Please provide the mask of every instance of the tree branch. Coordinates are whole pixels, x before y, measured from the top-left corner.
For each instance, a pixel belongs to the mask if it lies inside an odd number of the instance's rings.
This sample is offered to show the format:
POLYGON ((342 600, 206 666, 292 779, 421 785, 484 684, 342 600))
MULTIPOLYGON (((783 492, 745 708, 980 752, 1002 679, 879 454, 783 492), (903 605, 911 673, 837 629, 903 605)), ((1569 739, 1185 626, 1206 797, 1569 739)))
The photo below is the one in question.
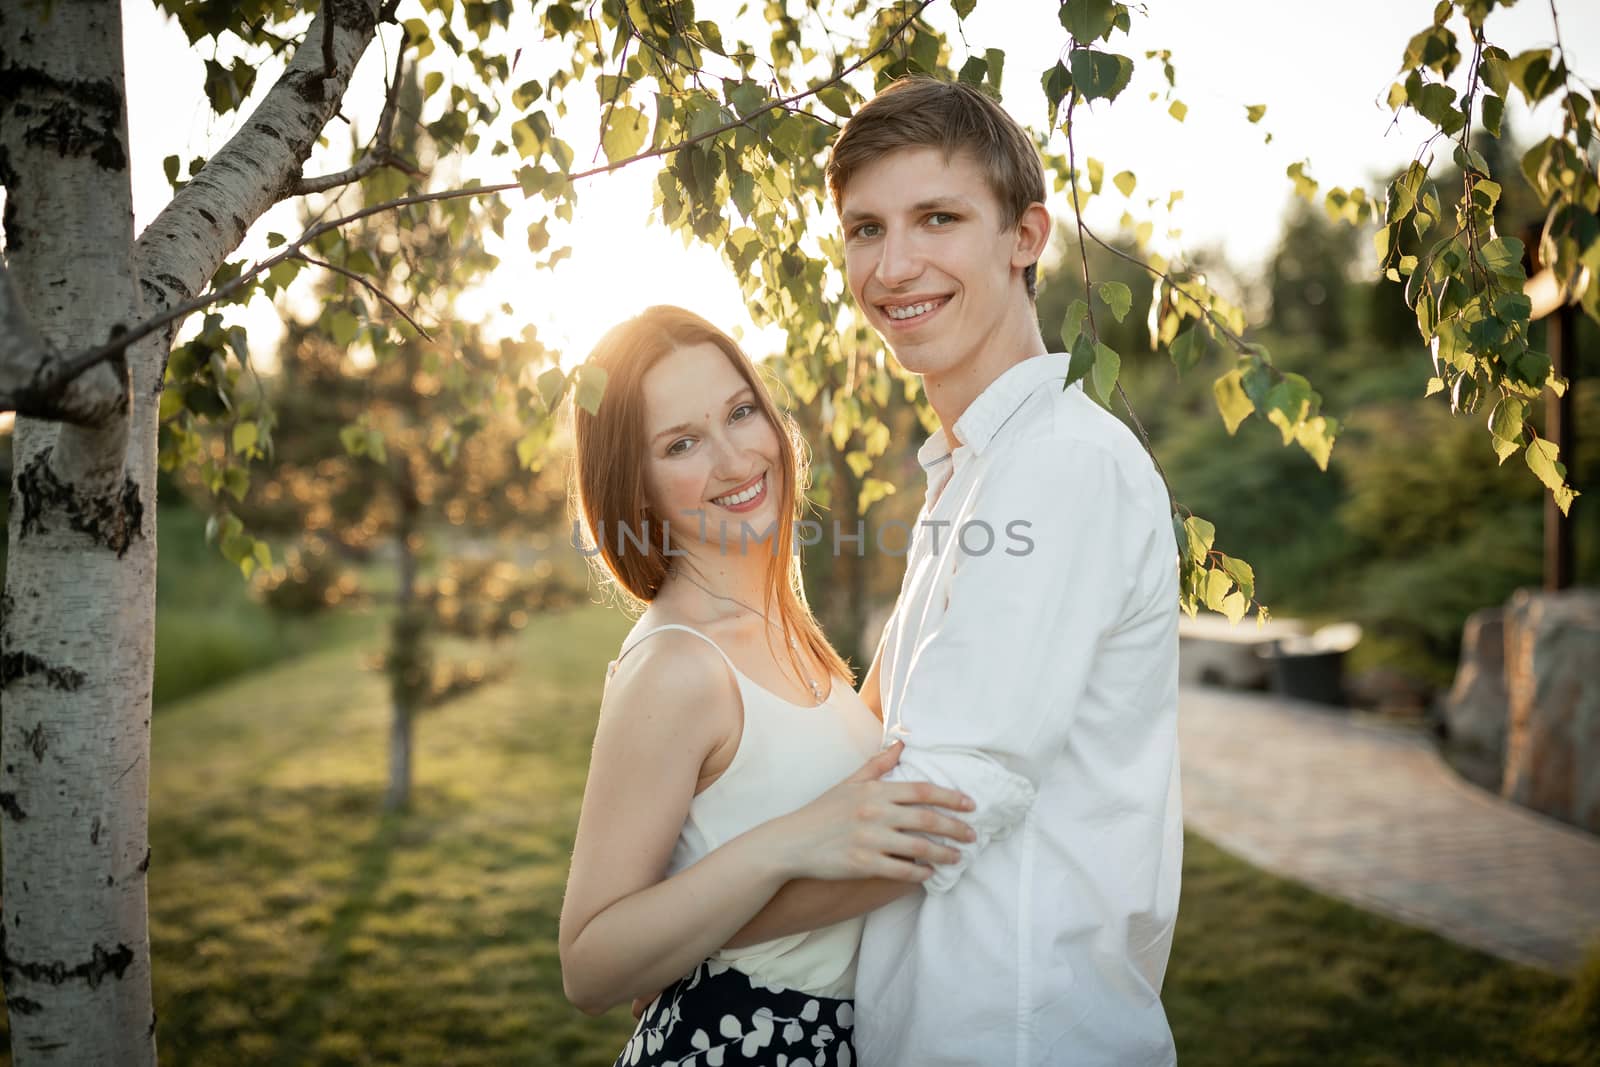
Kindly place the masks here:
MULTIPOLYGON (((1065 124, 1069 158, 1070 181, 1074 214, 1078 232, 1086 311, 1092 336, 1099 345, 1098 331, 1093 312, 1094 295, 1092 290, 1085 237, 1087 230, 1081 214, 1072 122, 1072 117, 1079 94, 1075 87, 1070 92, 1065 124)), ((1115 389, 1146 451, 1168 491, 1170 509, 1176 514, 1179 507, 1170 482, 1156 455, 1154 448, 1123 387, 1120 373, 1115 381, 1115 389)))
MULTIPOLYGON (((94 351, 102 359, 213 301, 195 302, 189 298, 202 289, 255 221, 280 198, 283 190, 298 180, 316 141, 331 119, 356 66, 376 35, 379 0, 331 0, 323 3, 303 42, 278 80, 235 133, 190 182, 183 187, 138 238, 133 268, 145 291, 146 306, 161 313, 94 351), (331 80, 326 74, 320 42, 331 40, 337 67, 331 80)), ((78 373, 97 361, 87 353, 67 360, 68 373, 78 373)))
POLYGON ((21 415, 85 426, 101 425, 111 414, 126 409, 128 398, 125 374, 120 381, 112 374, 96 375, 75 381, 61 373, 62 361, 40 336, 24 308, 3 259, 0 259, 0 410, 14 411, 21 415))
POLYGON ((323 192, 356 182, 383 166, 390 166, 414 178, 424 177, 421 171, 393 154, 392 145, 392 131, 397 111, 404 64, 404 50, 400 49, 393 78, 389 87, 386 102, 380 117, 373 143, 360 160, 344 171, 312 178, 301 178, 286 190, 283 199, 323 192))
MULTIPOLYGON (((232 295, 259 274, 284 261, 299 255, 301 248, 322 234, 367 217, 406 206, 467 197, 477 197, 521 188, 519 181, 456 189, 401 198, 373 205, 312 227, 273 256, 258 261, 229 282, 137 324, 111 342, 62 361, 68 379, 124 350, 127 346, 173 322, 232 295)), ((837 84, 887 50, 934 0, 920 0, 914 10, 875 48, 832 76, 789 96, 770 101, 730 121, 683 140, 568 176, 569 183, 610 172, 646 159, 667 156, 740 127, 771 111, 789 109, 796 103, 837 84)), ((138 243, 144 249, 150 231, 138 243)), ((193 189, 193 181, 184 190, 193 189)))
POLYGON ((369 279, 338 265, 307 255, 302 252, 295 257, 305 262, 333 271, 362 285, 399 314, 427 341, 432 342, 433 338, 423 327, 394 300, 379 288, 369 279))

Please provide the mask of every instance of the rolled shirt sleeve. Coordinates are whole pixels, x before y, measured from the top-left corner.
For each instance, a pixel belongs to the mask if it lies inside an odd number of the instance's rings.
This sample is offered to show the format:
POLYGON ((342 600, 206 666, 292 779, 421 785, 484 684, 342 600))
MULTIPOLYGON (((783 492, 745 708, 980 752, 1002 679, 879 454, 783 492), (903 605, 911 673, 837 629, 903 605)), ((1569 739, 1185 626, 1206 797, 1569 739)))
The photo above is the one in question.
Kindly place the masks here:
POLYGON ((903 598, 890 624, 897 650, 890 674, 893 717, 886 732, 907 744, 888 780, 924 780, 966 792, 977 805, 967 820, 977 833, 975 842, 941 841, 960 850, 958 862, 938 865, 923 884, 930 893, 948 892, 986 845, 1011 833, 1032 809, 1043 772, 1067 742, 1102 639, 1127 612, 1142 557, 1152 549, 1148 473, 1127 469, 1128 458, 1091 442, 1071 442, 1067 448, 1017 448, 969 489, 970 502, 941 496, 923 517, 962 516, 924 561, 914 552, 910 567, 933 566, 929 595, 903 598), (989 539, 979 522, 994 532, 992 547, 980 552, 989 539))

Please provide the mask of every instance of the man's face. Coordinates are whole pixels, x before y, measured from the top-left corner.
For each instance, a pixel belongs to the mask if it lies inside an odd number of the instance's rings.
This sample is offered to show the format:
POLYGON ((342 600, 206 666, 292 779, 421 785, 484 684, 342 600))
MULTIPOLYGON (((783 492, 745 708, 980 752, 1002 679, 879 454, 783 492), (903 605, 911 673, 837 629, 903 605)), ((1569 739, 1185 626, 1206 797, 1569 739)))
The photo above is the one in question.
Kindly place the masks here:
POLYGON ((936 378, 962 373, 978 358, 986 341, 997 334, 1014 301, 1028 299, 1020 275, 1018 230, 1004 225, 1001 205, 978 162, 962 151, 947 160, 940 149, 930 147, 904 149, 887 154, 852 174, 840 203, 848 284, 857 303, 908 371, 936 378))

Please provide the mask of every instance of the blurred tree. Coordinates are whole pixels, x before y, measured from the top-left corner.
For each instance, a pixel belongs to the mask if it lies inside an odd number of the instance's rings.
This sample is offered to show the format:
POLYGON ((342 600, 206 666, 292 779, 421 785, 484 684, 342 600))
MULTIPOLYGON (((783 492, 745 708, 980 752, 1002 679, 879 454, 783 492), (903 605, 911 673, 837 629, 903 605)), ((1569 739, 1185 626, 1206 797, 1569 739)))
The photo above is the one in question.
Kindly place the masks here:
MULTIPOLYGON (((454 220, 435 202, 417 208, 398 231, 381 218, 366 218, 343 230, 343 261, 364 267, 358 276, 327 272, 314 293, 318 317, 307 322, 291 317, 270 389, 274 447, 244 498, 213 522, 221 538, 238 537, 244 528, 298 542, 285 562, 255 571, 269 603, 302 611, 376 597, 393 601, 382 666, 389 678, 392 710, 387 811, 407 808, 411 791, 414 718, 492 677, 479 658, 460 664, 439 663, 438 634, 495 639, 524 626, 531 612, 572 604, 583 593, 534 550, 564 518, 565 485, 551 470, 531 470, 517 455, 524 429, 514 413, 542 369, 560 376, 554 354, 539 343, 531 326, 520 341, 490 342, 478 325, 457 318, 455 302, 499 265, 482 247, 483 219, 454 220), (392 574, 366 583, 338 561, 352 556, 393 562, 392 574), (408 323, 383 323, 383 302, 407 309, 408 323), (350 338, 323 328, 325 322, 370 324, 350 338)), ((204 470, 224 469, 226 453, 254 448, 249 422, 235 422, 227 435, 211 435, 212 464, 192 477, 197 490, 204 470)), ((402 127, 393 140, 394 150, 434 168, 436 149, 428 132, 402 127)), ((398 93, 400 111, 414 113, 422 106, 419 80, 411 70, 398 93)), ((174 463, 190 442, 184 441, 165 453, 174 463)), ((184 433, 176 421, 163 424, 168 433, 184 433)))
MULTIPOLYGON (((564 515, 565 485, 553 470, 530 473, 517 462, 518 421, 507 416, 519 378, 549 356, 535 340, 497 344, 483 339, 477 327, 451 319, 453 298, 487 265, 473 240, 457 242, 434 219, 400 232, 387 275, 406 279, 392 291, 436 310, 432 341, 415 336, 378 344, 371 363, 358 358, 364 350, 340 347, 312 324, 292 322, 282 349, 283 372, 273 383, 277 446, 265 469, 236 508, 238 519, 260 533, 300 541, 283 562, 256 572, 269 604, 308 611, 344 602, 390 601, 391 618, 382 666, 389 676, 392 710, 388 810, 407 807, 412 775, 412 724, 418 711, 439 705, 492 677, 478 658, 454 666, 438 663, 436 634, 495 639, 523 626, 532 612, 569 605, 583 594, 532 547, 551 544, 564 515), (389 576, 340 565, 351 557, 377 559, 393 569, 389 576)), ((322 287, 330 303, 359 299, 341 278, 322 287)), ((377 243, 377 232, 357 232, 352 244, 377 243)))
POLYGON ((1276 333, 1310 335, 1330 347, 1340 347, 1349 339, 1348 304, 1352 287, 1350 274, 1367 265, 1361 261, 1360 231, 1329 219, 1326 213, 1297 200, 1287 216, 1278 248, 1272 259, 1268 270, 1271 303, 1270 326, 1276 333))

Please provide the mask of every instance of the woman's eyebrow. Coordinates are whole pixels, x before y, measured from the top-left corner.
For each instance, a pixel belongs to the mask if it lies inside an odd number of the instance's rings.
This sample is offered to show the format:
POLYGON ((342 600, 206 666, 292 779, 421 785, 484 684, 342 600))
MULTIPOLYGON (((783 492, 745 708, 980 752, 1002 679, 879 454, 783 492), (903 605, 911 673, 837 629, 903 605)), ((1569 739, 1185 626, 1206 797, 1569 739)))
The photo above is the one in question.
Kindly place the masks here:
MULTIPOLYGON (((660 432, 652 438, 653 442, 669 435, 694 429, 694 425, 690 423, 679 423, 660 432)), ((748 392, 753 395, 753 389, 746 384, 724 402, 724 407, 730 405, 748 392)))

